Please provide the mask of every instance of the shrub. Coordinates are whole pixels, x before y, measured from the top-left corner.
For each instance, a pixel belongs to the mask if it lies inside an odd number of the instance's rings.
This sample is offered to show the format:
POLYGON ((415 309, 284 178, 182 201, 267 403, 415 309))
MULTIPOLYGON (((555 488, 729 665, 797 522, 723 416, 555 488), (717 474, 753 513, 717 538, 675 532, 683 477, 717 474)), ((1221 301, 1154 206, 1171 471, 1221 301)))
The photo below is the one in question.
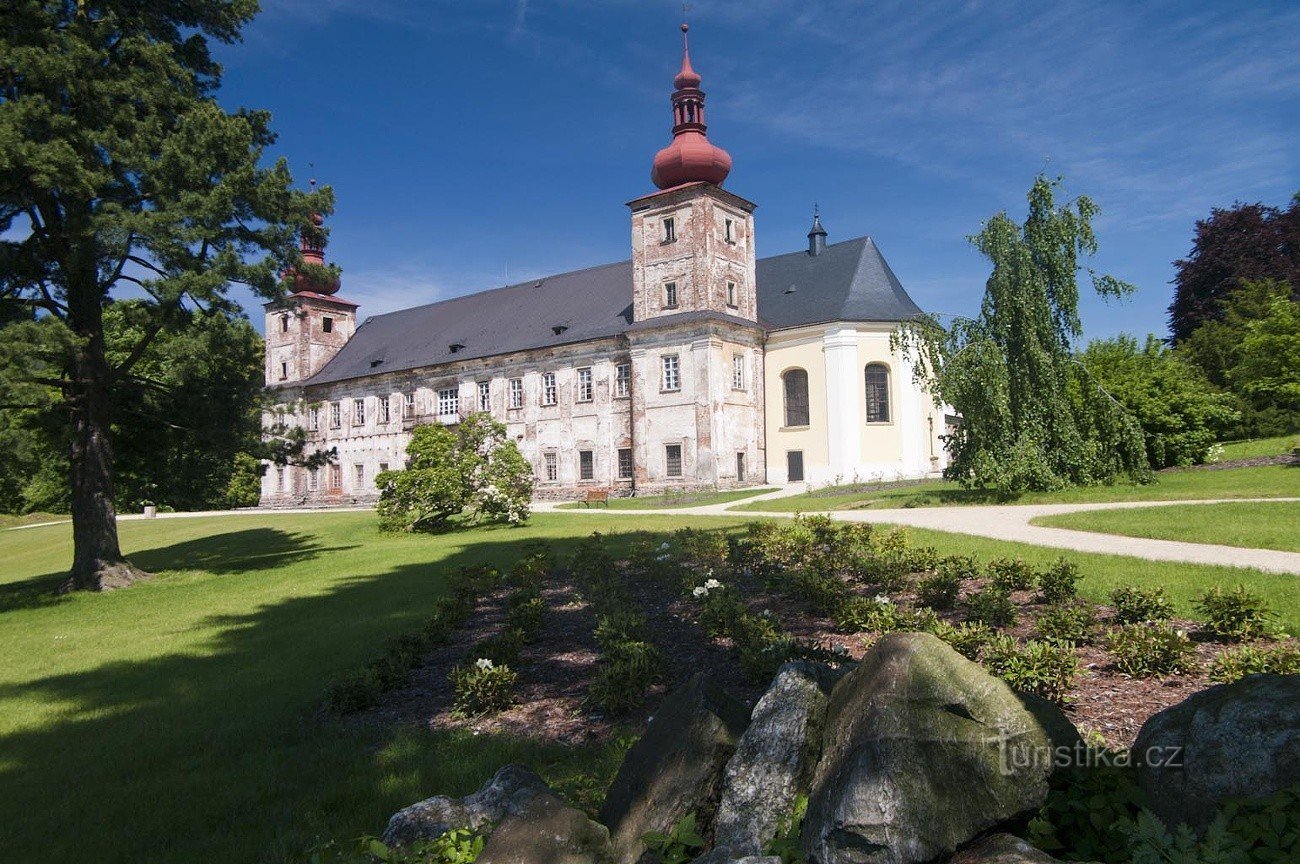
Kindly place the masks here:
POLYGON ((350 847, 344 847, 334 841, 312 849, 308 864, 474 864, 485 846, 485 837, 469 828, 454 828, 433 839, 418 840, 406 846, 389 848, 380 839, 368 836, 361 837, 350 847))
POLYGON ((1085 765, 1071 767, 1057 774, 1043 806, 1028 825, 1028 839, 1037 847, 1058 856, 1064 855, 1076 860, 1105 862, 1109 864, 1128 864, 1130 857, 1129 829, 1146 800, 1130 767, 1114 764, 1114 760, 1089 759, 1085 765))
POLYGON ((604 613, 597 615, 597 623, 593 634, 596 642, 604 652, 622 643, 642 640, 644 636, 645 626, 644 615, 632 608, 620 607, 604 613))
POLYGON ((1267 649, 1259 649, 1248 646, 1224 652, 1215 659, 1212 665, 1210 676, 1212 680, 1222 683, 1230 683, 1247 675, 1264 673, 1281 674, 1300 674, 1300 646, 1281 645, 1267 649))
POLYGON ((830 614, 841 604, 848 593, 848 586, 836 575, 811 566, 788 572, 785 584, 785 593, 806 602, 819 614, 830 614))
POLYGON ((1053 564, 1038 574, 1039 595, 1045 603, 1062 603, 1077 597, 1077 584, 1081 577, 1077 565, 1062 556, 1053 564))
POLYGON ((1035 571, 1031 565, 1019 558, 1012 559, 1004 558, 991 560, 986 567, 986 576, 990 585, 994 586, 1007 593, 1016 590, 1029 590, 1035 586, 1035 571))
POLYGON ((518 632, 524 642, 533 642, 540 633, 546 607, 541 597, 532 592, 518 592, 510 598, 507 616, 507 628, 518 632))
POLYGON ((964 623, 954 626, 940 622, 930 632, 948 644, 955 650, 968 659, 975 660, 994 634, 992 630, 985 625, 977 623, 964 623))
POLYGON ((625 641, 612 646, 602 659, 602 664, 588 691, 589 699, 607 713, 613 715, 623 714, 643 704, 646 691, 661 677, 662 665, 662 655, 658 648, 650 643, 642 641, 625 641))
POLYGON ((651 831, 643 835, 642 839, 650 853, 653 853, 653 859, 661 864, 686 864, 696 858, 699 851, 705 844, 705 840, 698 832, 695 813, 691 813, 678 822, 668 834, 651 831))
POLYGON ((905 616, 896 604, 883 594, 873 598, 853 597, 843 602, 835 612, 836 625, 839 630, 846 633, 863 632, 889 633, 900 629, 905 620, 905 616))
POLYGON ((916 588, 917 602, 922 605, 934 609, 950 609, 955 603, 961 589, 963 576, 961 570, 947 566, 941 561, 937 571, 924 577, 918 581, 916 588))
POLYGON ((495 663, 489 658, 477 658, 473 664, 454 667, 450 676, 455 693, 454 713, 463 717, 475 717, 507 708, 513 700, 513 692, 518 676, 509 666, 495 663))
POLYGON ((784 632, 774 614, 765 611, 762 615, 742 614, 737 618, 730 634, 737 647, 742 670, 751 681, 762 684, 771 680, 781 665, 797 656, 799 647, 795 639, 784 632))
POLYGON ((1091 641, 1097 626, 1097 618, 1095 608, 1091 603, 1082 602, 1047 609, 1035 619, 1035 626, 1039 634, 1048 641, 1085 644, 1091 641))
POLYGON ((1210 588, 1195 604, 1195 609, 1205 620, 1205 629, 1216 637, 1233 641, 1272 636, 1276 633, 1275 615, 1263 598, 1251 591, 1243 585, 1238 585, 1230 591, 1224 591, 1218 587, 1210 588))
POLYGON ((524 642, 522 633, 518 630, 506 628, 495 635, 482 640, 472 646, 468 652, 471 657, 486 659, 497 665, 518 666, 520 658, 520 650, 524 642))
POLYGON ((1017 610, 1007 591, 990 584, 967 600, 969 620, 996 629, 1013 626, 1017 619, 1017 610))
POLYGON ((1107 637, 1107 646, 1120 670, 1136 677, 1147 677, 1191 671, 1196 668, 1195 647, 1185 632, 1174 628, 1166 623, 1149 622, 1142 624, 1129 624, 1110 630, 1107 637))
POLYGON ((1294 864, 1297 839, 1300 834, 1300 782, 1261 798, 1228 800, 1199 835, 1182 824, 1172 835, 1151 811, 1143 810, 1128 829, 1132 864, 1294 864))
POLYGON ((1113 590, 1109 598, 1115 610, 1115 621, 1120 624, 1134 624, 1152 621, 1166 621, 1174 616, 1174 608, 1163 587, 1141 588, 1125 586, 1113 590))
POLYGON ((1022 647, 1010 635, 999 635, 992 638, 983 651, 982 662, 990 672, 1003 679, 1014 689, 1033 694, 1060 704, 1068 702, 1068 695, 1080 666, 1072 645, 1052 642, 1029 640, 1022 647))

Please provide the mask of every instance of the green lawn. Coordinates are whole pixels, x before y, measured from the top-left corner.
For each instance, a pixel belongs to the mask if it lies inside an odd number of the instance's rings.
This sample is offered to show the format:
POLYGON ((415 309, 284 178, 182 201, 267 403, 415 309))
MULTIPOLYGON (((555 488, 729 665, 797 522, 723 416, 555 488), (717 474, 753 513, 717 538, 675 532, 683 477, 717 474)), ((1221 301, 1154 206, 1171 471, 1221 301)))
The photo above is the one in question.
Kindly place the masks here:
POLYGON ((1300 447, 1300 435, 1289 435, 1276 437, 1224 443, 1222 457, 1224 461, 1264 456, 1285 455, 1300 447))
MULTIPOLYGON (((554 538, 563 553, 589 531, 665 531, 686 525, 735 526, 737 519, 540 515, 525 529, 479 529, 441 536, 380 538, 369 513, 313 513, 122 522, 123 545, 137 563, 159 574, 157 580, 108 595, 51 595, 69 559, 68 525, 0 532, 0 680, 0 859, 58 862, 302 862, 304 850, 321 840, 379 831, 394 809, 434 793, 465 794, 507 761, 526 761, 562 787, 609 775, 614 763, 610 749, 564 749, 490 737, 339 723, 319 713, 326 684, 376 655, 385 638, 420 627, 443 588, 442 574, 459 565, 487 560, 508 563, 531 538, 554 538)), ((1099 600, 1118 584, 1165 584, 1184 615, 1196 593, 1212 585, 1246 582, 1269 599, 1292 630, 1300 626, 1300 579, 1259 572, 1074 554, 1085 575, 1082 591, 1099 600)), ((913 531, 915 541, 935 545, 942 554, 1019 555, 1040 565, 1058 556, 1053 550, 935 532, 913 531)))
POLYGON ((1033 524, 1120 535, 1300 552, 1300 502, 1269 502, 1202 505, 1182 505, 1083 512, 1033 519, 1033 524))
POLYGON ((1213 470, 1182 470, 1157 473, 1155 482, 1143 485, 1127 484, 1096 487, 1078 487, 1047 493, 1027 493, 1008 500, 999 498, 990 491, 967 489, 948 481, 934 480, 828 488, 799 495, 739 505, 736 510, 779 512, 812 512, 826 510, 899 508, 903 507, 1006 503, 1020 504, 1270 497, 1300 497, 1300 468, 1277 465, 1213 470))
MULTIPOLYGON (((763 494, 778 491, 774 488, 756 488, 714 492, 692 493, 678 493, 654 496, 609 499, 608 509, 618 510, 675 509, 730 503, 763 494)), ((587 509, 588 505, 582 502, 574 502, 560 505, 558 509, 587 509)), ((595 504, 590 507, 600 508, 605 505, 595 504)))

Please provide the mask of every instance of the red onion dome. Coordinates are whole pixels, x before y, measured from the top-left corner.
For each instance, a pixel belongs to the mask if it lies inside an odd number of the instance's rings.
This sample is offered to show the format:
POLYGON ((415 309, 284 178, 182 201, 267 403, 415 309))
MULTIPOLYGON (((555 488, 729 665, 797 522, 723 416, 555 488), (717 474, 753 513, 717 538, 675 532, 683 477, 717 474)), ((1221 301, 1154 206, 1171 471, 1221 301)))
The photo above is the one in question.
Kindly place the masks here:
POLYGON ((704 114, 704 94, 699 88, 702 79, 691 66, 687 39, 688 25, 683 24, 683 57, 681 69, 674 81, 675 88, 671 99, 674 113, 673 140, 669 146, 659 151, 654 158, 651 175, 652 182, 662 190, 693 182, 705 182, 720 185, 728 175, 732 165, 731 157, 725 150, 712 144, 707 138, 704 114))

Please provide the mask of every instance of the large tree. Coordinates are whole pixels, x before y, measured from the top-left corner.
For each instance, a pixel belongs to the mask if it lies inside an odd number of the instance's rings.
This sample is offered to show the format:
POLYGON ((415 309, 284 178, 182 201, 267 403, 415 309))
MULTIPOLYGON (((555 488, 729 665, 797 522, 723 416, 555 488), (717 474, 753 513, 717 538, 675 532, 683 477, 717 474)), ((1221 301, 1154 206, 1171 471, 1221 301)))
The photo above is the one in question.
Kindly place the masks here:
POLYGON ((10 0, 0 8, 0 245, 0 303, 55 322, 62 335, 48 343, 60 349, 30 362, 29 384, 56 389, 70 439, 70 500, 74 529, 74 555, 69 584, 82 589, 124 586, 143 575, 120 552, 115 517, 111 431, 114 397, 162 332, 186 320, 186 310, 229 309, 228 285, 240 281, 267 298, 278 294, 276 273, 296 259, 294 235, 312 212, 329 212, 330 191, 296 192, 284 161, 262 165, 263 150, 274 141, 265 111, 224 111, 215 98, 222 72, 210 53, 209 41, 234 42, 259 6, 253 0, 10 0), (110 360, 105 340, 104 309, 124 289, 144 300, 138 338, 120 359, 110 360))
POLYGON ((1207 322, 1221 320, 1224 304, 1232 293, 1247 281, 1272 279, 1289 283, 1293 299, 1300 301, 1300 193, 1296 193, 1289 208, 1284 210, 1259 203, 1235 205, 1226 209, 1214 209, 1209 217, 1196 223, 1192 249, 1188 257, 1175 262, 1175 296, 1168 310, 1172 340, 1176 343, 1189 338, 1194 331, 1207 322))
MULTIPOLYGON (((1022 226, 1002 211, 985 222, 980 233, 968 239, 993 263, 980 311, 974 319, 956 318, 947 330, 930 317, 901 328, 894 343, 913 357, 917 381, 929 389, 937 403, 950 405, 962 419, 947 443, 951 457, 945 476, 971 486, 996 489, 1007 494, 1079 484, 1111 483, 1122 477, 1143 478, 1147 471, 1141 428, 1079 363, 1073 349, 1082 331, 1078 310, 1080 257, 1095 254, 1098 245, 1091 224, 1098 208, 1084 195, 1065 205, 1055 201, 1061 183, 1039 175, 1028 193, 1028 215, 1022 226)), ((1132 285, 1089 271, 1093 288, 1103 296, 1118 297, 1132 292, 1132 285)))

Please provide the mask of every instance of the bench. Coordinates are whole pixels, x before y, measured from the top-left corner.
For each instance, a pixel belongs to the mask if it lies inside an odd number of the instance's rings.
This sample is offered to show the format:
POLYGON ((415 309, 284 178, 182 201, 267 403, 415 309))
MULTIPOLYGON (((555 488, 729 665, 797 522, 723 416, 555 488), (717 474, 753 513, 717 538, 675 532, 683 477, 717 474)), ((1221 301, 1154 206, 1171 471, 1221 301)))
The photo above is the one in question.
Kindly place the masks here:
POLYGON ((609 489, 591 489, 586 492, 583 502, 585 507, 589 508, 595 503, 602 503, 608 508, 609 494, 609 489))

